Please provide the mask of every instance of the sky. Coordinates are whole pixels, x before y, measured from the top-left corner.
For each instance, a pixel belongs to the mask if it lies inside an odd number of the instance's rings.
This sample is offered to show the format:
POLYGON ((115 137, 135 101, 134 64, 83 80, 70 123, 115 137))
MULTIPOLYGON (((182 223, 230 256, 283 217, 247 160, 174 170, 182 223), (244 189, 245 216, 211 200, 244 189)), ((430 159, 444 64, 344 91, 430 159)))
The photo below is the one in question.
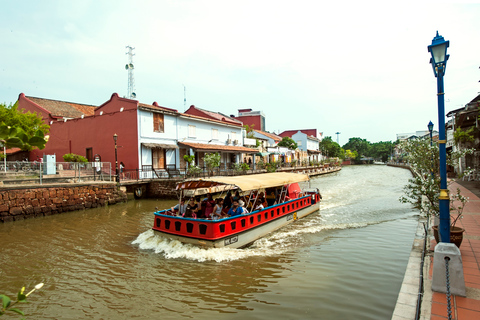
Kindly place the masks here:
POLYGON ((239 109, 248 108, 265 113, 267 131, 278 133, 286 130, 315 129, 336 141, 343 145, 352 137, 359 137, 372 142, 396 140, 396 133, 409 133, 427 129, 428 122, 438 123, 436 79, 429 63, 430 55, 427 49, 437 31, 450 42, 445 78, 445 112, 463 107, 480 93, 480 2, 428 1, 248 1, 159 0, 155 1, 90 0, 48 1, 0 0, 0 36, 2 47, 0 57, 0 102, 10 104, 17 100, 20 93, 30 96, 101 106, 114 92, 126 97, 128 91, 127 46, 135 47, 133 58, 135 89, 139 102, 151 104, 155 101, 160 105, 183 112, 191 105, 208 110, 237 115, 239 109))

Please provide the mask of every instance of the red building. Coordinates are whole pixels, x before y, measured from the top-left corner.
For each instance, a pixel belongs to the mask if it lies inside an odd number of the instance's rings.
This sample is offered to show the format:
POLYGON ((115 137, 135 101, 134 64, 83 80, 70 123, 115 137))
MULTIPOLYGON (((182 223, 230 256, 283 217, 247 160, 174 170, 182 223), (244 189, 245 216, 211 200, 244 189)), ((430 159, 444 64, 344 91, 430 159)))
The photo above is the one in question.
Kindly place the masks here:
MULTIPOLYGON (((24 109, 28 111, 39 113, 50 126, 49 140, 44 150, 36 149, 30 153, 29 160, 32 161, 44 154, 55 154, 58 162, 63 161, 62 156, 68 153, 72 153, 85 156, 89 162, 93 162, 94 155, 100 155, 101 161, 115 163, 115 149, 113 135, 118 134, 117 146, 118 162, 123 162, 126 168, 139 168, 137 149, 138 151, 137 117, 137 109, 143 105, 137 101, 119 97, 115 92, 108 101, 99 106, 86 105, 55 100, 29 97, 21 93, 18 100, 19 110, 24 109)), ((172 112, 177 112, 174 110, 160 107, 154 103, 154 105, 148 105, 149 108, 162 109, 172 112)))
POLYGON ((237 119, 243 123, 245 125, 247 125, 252 128, 256 130, 265 131, 265 115, 260 111, 252 111, 252 109, 238 109, 238 116, 234 118, 237 119))

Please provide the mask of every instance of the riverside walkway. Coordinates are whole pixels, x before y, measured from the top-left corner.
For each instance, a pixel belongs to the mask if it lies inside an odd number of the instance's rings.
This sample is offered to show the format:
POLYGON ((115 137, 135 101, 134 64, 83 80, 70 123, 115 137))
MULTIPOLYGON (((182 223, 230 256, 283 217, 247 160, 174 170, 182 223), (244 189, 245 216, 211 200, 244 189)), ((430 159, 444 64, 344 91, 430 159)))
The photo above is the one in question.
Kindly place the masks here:
MULTIPOLYGON (((469 198, 463 213, 463 218, 457 224, 465 229, 463 241, 460 247, 466 290, 466 297, 451 295, 451 319, 462 320, 480 319, 480 182, 472 182, 461 181, 452 183, 449 187, 451 193, 455 193, 458 187, 463 195, 469 198)), ((421 248, 423 244, 423 226, 419 225, 404 279, 392 319, 398 320, 403 319, 415 319, 420 282, 421 248)), ((433 251, 437 242, 429 237, 426 252, 423 277, 424 289, 422 297, 420 319, 427 320, 449 319, 448 314, 446 294, 431 291, 433 263, 433 251)))

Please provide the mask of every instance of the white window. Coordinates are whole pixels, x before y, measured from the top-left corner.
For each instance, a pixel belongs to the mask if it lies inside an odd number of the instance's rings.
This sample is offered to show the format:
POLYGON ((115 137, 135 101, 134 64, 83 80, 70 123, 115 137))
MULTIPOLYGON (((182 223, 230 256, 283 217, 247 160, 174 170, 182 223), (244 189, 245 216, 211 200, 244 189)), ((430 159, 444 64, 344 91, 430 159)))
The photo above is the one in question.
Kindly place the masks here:
POLYGON ((188 125, 188 132, 189 130, 188 135, 190 137, 196 137, 196 126, 190 125, 188 125))
POLYGON ((237 139, 236 134, 236 132, 231 132, 231 137, 230 137, 232 141, 233 139, 233 141, 237 139))
POLYGON ((298 142, 297 140, 297 145, 298 147, 302 146, 302 142, 300 139, 298 142))
POLYGON ((212 129, 212 137, 211 135, 212 140, 218 140, 218 129, 212 129))

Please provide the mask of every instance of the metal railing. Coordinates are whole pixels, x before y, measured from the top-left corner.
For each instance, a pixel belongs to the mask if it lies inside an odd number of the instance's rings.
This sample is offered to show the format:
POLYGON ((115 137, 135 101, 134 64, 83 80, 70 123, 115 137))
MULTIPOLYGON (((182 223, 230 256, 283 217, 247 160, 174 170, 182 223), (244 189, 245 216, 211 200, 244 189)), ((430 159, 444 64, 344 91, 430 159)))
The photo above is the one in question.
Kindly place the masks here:
MULTIPOLYGON (((248 175, 262 173, 266 173, 267 169, 261 168, 244 170, 230 166, 223 166, 211 169, 204 166, 202 167, 195 166, 194 168, 177 168, 173 165, 170 165, 165 168, 154 168, 150 165, 145 165, 140 169, 125 169, 119 173, 120 181, 129 181, 147 179, 162 179, 205 178, 213 176, 227 176, 248 175)), ((314 166, 278 166, 275 171, 291 171, 307 173, 311 173, 314 171, 329 171, 337 167, 332 165, 328 166, 316 165, 314 166)))
POLYGON ((99 180, 106 181, 114 181, 114 173, 110 162, 105 162, 100 163, 94 162, 80 163, 68 162, 55 162, 45 163, 34 161, 35 162, 19 161, 8 161, 0 163, 0 179, 4 185, 24 183, 41 184, 48 182, 65 182, 76 183, 88 181, 95 181, 99 180))

